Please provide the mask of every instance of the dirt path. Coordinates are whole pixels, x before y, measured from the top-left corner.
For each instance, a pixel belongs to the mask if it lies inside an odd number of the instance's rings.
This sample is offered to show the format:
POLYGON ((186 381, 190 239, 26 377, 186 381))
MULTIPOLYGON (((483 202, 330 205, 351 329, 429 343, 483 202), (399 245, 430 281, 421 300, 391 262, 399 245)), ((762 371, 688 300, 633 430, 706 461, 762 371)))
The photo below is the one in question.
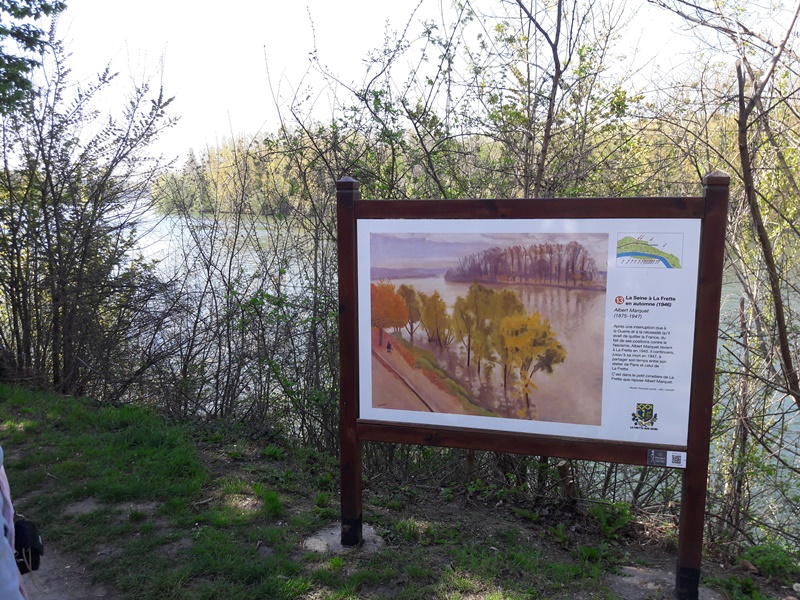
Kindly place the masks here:
POLYGON ((46 543, 44 555, 41 560, 40 569, 32 574, 26 574, 24 578, 29 600, 94 600, 110 598, 109 592, 105 587, 92 584, 91 571, 77 561, 72 560, 50 544, 46 543))
MULTIPOLYGON (((40 568, 36 571, 23 576, 29 600, 95 600, 115 597, 109 590, 103 586, 93 584, 91 567, 69 556, 58 548, 48 539, 46 531, 41 531, 45 552, 41 559, 40 568)), ((68 507, 65 511, 74 514, 80 514, 93 510, 98 504, 92 499, 68 507)), ((14 499, 15 509, 19 515, 30 516, 29 501, 33 494, 14 499)))
POLYGON ((384 333, 385 341, 381 344, 377 344, 378 334, 373 327, 372 337, 373 405, 377 407, 454 414, 482 414, 480 409, 459 401, 456 397, 439 388, 427 378, 422 370, 411 365, 404 359, 398 343, 391 335, 384 333), (385 348, 387 341, 395 341, 395 351, 387 352, 385 348))
POLYGON ((378 408, 388 408, 417 411, 432 411, 419 396, 396 372, 393 368, 387 366, 385 362, 373 350, 372 361, 372 380, 373 390, 380 390, 382 398, 392 399, 390 403, 382 401, 375 405, 378 408))

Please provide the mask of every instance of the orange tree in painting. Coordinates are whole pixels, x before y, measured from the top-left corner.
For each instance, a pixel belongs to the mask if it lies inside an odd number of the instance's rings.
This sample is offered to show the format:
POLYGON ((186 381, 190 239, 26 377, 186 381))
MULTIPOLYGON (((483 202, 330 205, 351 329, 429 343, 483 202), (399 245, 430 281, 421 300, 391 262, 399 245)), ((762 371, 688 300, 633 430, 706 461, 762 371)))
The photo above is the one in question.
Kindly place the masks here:
POLYGON ((378 344, 382 346, 382 337, 384 329, 388 327, 401 328, 408 322, 409 316, 405 301, 395 290, 394 284, 383 281, 371 284, 371 324, 378 329, 379 335, 378 344))

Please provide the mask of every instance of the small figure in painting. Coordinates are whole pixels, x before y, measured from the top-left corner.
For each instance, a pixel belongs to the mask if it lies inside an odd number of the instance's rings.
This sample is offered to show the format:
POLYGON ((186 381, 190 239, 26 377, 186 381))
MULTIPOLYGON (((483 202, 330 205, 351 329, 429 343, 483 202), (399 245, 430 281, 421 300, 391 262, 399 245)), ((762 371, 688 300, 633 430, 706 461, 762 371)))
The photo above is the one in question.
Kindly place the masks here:
POLYGON ((393 349, 391 342, 387 342, 387 344, 386 349, 387 353, 391 353, 393 349))

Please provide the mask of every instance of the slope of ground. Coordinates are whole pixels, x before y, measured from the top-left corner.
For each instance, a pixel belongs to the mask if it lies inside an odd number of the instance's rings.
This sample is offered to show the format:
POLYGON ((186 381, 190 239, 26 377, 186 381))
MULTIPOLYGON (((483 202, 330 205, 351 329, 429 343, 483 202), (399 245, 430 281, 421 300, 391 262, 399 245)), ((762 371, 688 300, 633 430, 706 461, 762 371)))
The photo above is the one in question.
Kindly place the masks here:
MULTIPOLYGON (((113 599, 412 598, 510 599, 525 598, 612 598, 654 600, 673 597, 674 548, 641 523, 631 523, 603 536, 583 505, 567 506, 556 500, 531 504, 488 484, 446 488, 410 478, 402 484, 385 472, 366 480, 364 518, 379 543, 337 553, 338 489, 336 459, 308 449, 286 447, 273 436, 254 436, 239 429, 174 426, 147 411, 52 396, 34 396, 26 391, 0 386, 0 437, 18 509, 41 526, 47 550, 37 576, 41 589, 29 582, 32 600, 113 599)), ((752 589, 765 595, 736 597, 794 597, 789 587, 709 562, 703 572, 734 592, 752 589)), ((722 598, 720 593, 704 588, 702 598, 722 598)))

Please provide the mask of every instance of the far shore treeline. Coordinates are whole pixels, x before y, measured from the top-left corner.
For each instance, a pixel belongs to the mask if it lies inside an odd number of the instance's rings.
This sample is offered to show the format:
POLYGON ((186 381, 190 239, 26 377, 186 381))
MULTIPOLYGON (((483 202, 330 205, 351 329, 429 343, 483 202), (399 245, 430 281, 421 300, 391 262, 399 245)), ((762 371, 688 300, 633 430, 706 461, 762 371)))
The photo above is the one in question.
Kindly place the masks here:
POLYGON ((447 270, 445 274, 445 281, 465 283, 476 281, 486 283, 535 283, 543 285, 560 285, 578 288, 590 288, 605 289, 605 274, 598 271, 595 259, 591 257, 583 245, 573 240, 566 244, 554 243, 535 244, 527 247, 515 246, 504 248, 494 247, 460 259, 458 266, 447 270))

